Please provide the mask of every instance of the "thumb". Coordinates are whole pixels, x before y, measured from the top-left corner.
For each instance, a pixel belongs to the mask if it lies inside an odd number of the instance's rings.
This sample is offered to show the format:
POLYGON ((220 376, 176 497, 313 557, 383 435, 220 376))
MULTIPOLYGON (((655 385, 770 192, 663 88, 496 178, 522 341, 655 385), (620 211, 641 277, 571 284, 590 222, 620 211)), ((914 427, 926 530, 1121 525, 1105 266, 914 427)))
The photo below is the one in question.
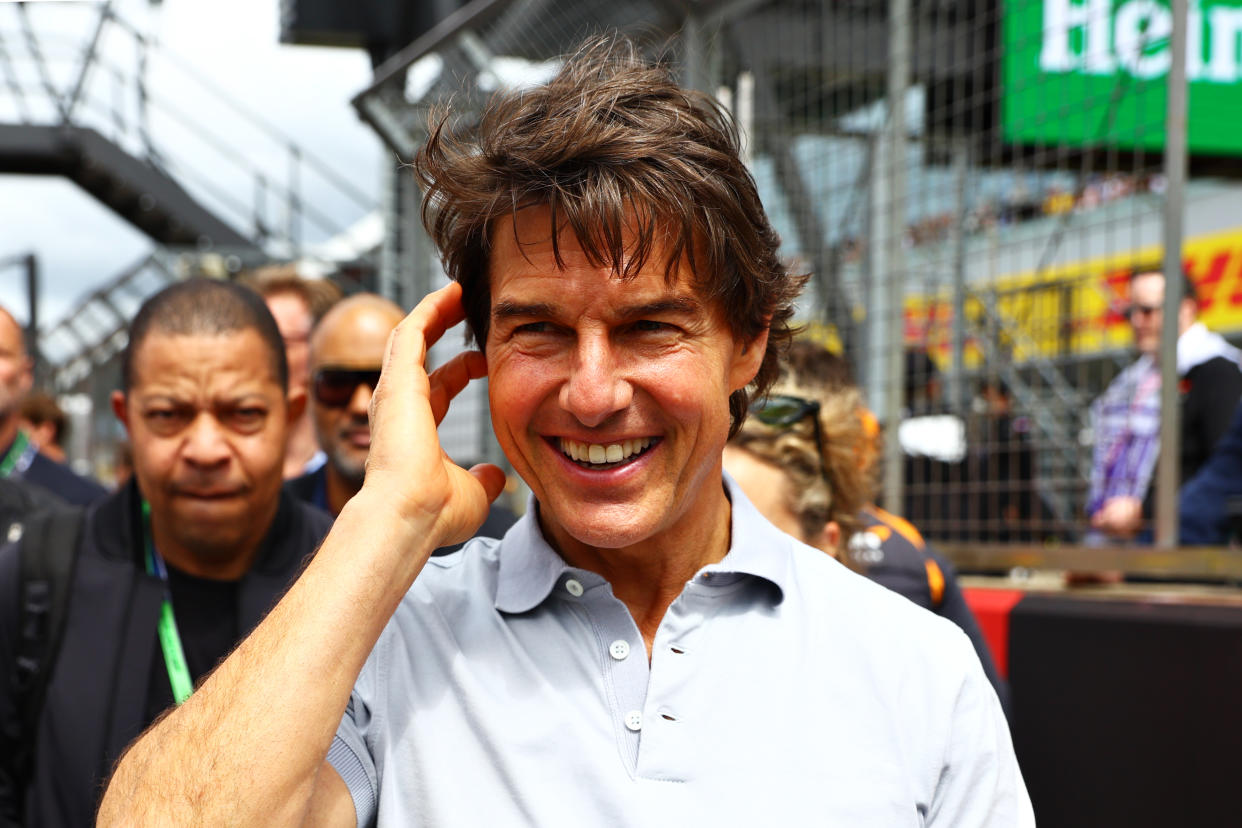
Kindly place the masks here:
POLYGON ((506 484, 506 475, 499 467, 493 464, 477 464, 468 471, 480 482, 484 489, 489 503, 493 503, 503 490, 506 484))

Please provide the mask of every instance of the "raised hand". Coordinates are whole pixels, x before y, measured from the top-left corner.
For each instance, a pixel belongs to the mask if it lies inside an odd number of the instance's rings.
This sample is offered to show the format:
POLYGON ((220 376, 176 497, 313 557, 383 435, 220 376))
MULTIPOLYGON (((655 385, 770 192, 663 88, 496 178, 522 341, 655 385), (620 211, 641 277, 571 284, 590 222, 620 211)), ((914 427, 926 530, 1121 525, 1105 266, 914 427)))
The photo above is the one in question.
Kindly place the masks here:
POLYGON ((426 370, 427 353, 446 331, 463 320, 460 285, 453 283, 426 296, 391 334, 379 382, 371 401, 371 442, 363 491, 375 501, 388 504, 404 518, 434 517, 436 547, 458 542, 471 537, 485 519, 490 502, 498 496, 505 483, 503 471, 491 464, 481 464, 467 471, 453 462, 439 444, 437 428, 457 394, 472 380, 487 376, 485 356, 475 350, 461 353, 429 375, 426 370))

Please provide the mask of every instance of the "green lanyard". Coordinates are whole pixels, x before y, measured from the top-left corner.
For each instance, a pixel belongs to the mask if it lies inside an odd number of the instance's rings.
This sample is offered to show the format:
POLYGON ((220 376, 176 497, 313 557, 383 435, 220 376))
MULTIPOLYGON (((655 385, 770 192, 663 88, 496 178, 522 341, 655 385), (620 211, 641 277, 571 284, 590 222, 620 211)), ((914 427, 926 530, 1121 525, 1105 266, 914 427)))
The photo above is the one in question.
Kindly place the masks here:
POLYGON ((150 524, 150 506, 144 499, 142 503, 142 511, 145 546, 145 562, 147 574, 159 577, 165 589, 158 626, 158 634, 175 702, 179 706, 193 693, 193 686, 174 616, 166 567, 153 542, 150 524))
POLYGON ((37 447, 30 443, 25 433, 19 430, 11 447, 0 462, 0 477, 9 477, 14 471, 23 472, 29 467, 34 455, 37 451, 37 447))

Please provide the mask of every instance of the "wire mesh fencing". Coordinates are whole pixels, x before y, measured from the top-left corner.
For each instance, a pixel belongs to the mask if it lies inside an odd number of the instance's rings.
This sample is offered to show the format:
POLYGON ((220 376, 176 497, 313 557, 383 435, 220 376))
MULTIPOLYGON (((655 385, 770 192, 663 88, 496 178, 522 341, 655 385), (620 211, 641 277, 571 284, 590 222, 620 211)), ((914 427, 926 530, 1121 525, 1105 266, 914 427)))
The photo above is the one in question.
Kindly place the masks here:
MULTIPOLYGON (((1242 108, 1242 8, 1236 0, 1174 7, 1150 0, 874 0, 701 3, 682 13, 661 4, 530 1, 474 3, 382 71, 355 103, 391 146, 412 153, 421 141, 427 112, 440 103, 468 118, 493 91, 541 82, 583 35, 620 29, 671 63, 683 81, 718 97, 734 114, 746 136, 748 160, 791 266, 813 274, 798 311, 808 334, 846 355, 873 411, 886 428, 882 499, 943 545, 982 543, 997 547, 1082 543, 1092 538, 1088 504, 1100 433, 1092 406, 1118 374, 1137 360, 1131 276, 1165 269, 1169 232, 1180 240, 1171 273, 1184 265, 1198 295, 1201 322, 1227 336, 1242 334, 1242 192, 1237 185, 1242 139, 1230 123, 1242 108), (1172 96, 1188 96, 1187 129, 1166 121, 1172 96), (1176 48, 1186 49, 1184 72, 1172 72, 1176 48), (1170 136, 1186 139, 1189 156, 1180 154, 1170 136)), ((424 248, 411 270, 393 277, 401 288, 421 292, 441 279, 433 253, 424 248)), ((1148 468, 1142 522, 1135 534, 1102 538, 1105 544, 1151 535, 1156 475, 1148 468)), ((416 234, 415 215, 394 216, 416 234)), ((470 411, 470 429, 484 420, 470 411)))

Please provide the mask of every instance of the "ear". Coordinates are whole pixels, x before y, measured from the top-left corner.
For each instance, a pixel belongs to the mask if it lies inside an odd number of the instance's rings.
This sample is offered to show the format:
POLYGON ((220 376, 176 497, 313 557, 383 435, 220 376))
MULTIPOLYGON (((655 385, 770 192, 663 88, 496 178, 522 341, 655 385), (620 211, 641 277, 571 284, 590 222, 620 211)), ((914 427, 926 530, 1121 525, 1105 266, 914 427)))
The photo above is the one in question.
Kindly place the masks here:
POLYGON ((300 387, 292 390, 288 393, 286 398, 287 418, 287 425, 291 427, 302 415, 306 408, 308 397, 305 389, 300 387))
POLYGON ((23 361, 19 383, 19 388, 18 399, 24 398, 30 391, 34 385, 33 360, 26 356, 23 361))
POLYGON ((736 343, 730 373, 730 393, 746 387, 754 379, 760 368, 766 353, 767 344, 769 336, 769 328, 765 326, 763 330, 750 341, 740 341, 736 343))
POLYGON ((127 398, 123 392, 118 390, 111 393, 110 401, 112 410, 118 421, 122 423, 128 433, 130 430, 127 407, 127 398))
POLYGON ((816 546, 834 557, 839 557, 841 536, 841 532, 840 525, 835 521, 828 521, 821 531, 817 541, 816 546))

